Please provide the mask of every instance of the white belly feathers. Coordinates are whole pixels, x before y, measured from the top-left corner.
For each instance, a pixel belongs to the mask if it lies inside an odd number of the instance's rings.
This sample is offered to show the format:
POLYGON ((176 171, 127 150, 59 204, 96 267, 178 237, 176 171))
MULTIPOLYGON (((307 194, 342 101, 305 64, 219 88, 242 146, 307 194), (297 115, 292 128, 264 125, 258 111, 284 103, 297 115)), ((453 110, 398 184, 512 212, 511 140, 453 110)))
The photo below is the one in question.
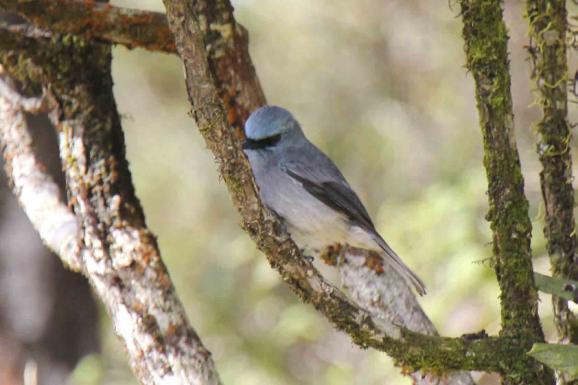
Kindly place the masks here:
POLYGON ((377 249, 377 245, 365 231, 356 226, 351 226, 346 217, 329 207, 306 191, 298 181, 283 173, 268 173, 271 179, 288 178, 281 183, 286 189, 265 189, 262 193, 263 202, 284 219, 291 237, 300 248, 314 254, 321 252, 326 247, 337 243, 372 249, 377 249))

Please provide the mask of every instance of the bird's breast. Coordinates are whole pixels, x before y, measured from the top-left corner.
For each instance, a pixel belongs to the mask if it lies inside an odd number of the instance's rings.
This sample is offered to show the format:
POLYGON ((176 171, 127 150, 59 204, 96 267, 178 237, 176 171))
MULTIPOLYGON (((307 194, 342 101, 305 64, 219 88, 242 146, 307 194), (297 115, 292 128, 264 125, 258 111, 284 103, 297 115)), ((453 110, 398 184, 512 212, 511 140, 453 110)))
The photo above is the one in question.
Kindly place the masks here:
POLYGON ((264 204, 283 218, 293 239, 300 248, 320 251, 329 245, 346 241, 349 227, 345 216, 332 209, 306 191, 299 182, 280 170, 273 170, 256 177, 260 190, 260 194, 264 204))

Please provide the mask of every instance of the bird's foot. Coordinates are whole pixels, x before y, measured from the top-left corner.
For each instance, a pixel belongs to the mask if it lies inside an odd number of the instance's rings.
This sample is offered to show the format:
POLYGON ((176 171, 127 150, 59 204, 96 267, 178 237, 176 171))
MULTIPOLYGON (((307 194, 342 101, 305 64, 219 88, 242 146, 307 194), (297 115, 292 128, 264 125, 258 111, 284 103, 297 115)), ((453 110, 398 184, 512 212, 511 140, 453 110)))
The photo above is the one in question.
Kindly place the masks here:
POLYGON ((365 263, 364 265, 371 270, 372 270, 378 275, 380 275, 384 273, 384 262, 382 256, 381 256, 377 253, 372 251, 368 251, 366 254, 365 259, 365 263))
POLYGON ((337 243, 332 245, 327 246, 320 254, 321 260, 326 264, 332 266, 337 266, 343 246, 337 243))

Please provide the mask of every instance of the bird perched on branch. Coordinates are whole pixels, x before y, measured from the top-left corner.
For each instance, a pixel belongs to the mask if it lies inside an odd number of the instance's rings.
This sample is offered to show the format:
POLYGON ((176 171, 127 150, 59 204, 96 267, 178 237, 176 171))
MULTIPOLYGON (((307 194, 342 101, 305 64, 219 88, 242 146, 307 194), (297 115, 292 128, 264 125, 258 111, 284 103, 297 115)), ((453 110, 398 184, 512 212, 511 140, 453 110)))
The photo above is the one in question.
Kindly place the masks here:
POLYGON ((261 198, 265 206, 281 218, 295 243, 308 255, 320 253, 328 247, 336 245, 348 246, 378 252, 386 266, 390 266, 415 288, 420 295, 425 294, 425 285, 403 262, 378 233, 367 211, 340 171, 331 160, 306 138, 299 124, 289 111, 277 106, 266 106, 258 109, 251 114, 245 125, 246 138, 243 148, 252 168, 261 198))

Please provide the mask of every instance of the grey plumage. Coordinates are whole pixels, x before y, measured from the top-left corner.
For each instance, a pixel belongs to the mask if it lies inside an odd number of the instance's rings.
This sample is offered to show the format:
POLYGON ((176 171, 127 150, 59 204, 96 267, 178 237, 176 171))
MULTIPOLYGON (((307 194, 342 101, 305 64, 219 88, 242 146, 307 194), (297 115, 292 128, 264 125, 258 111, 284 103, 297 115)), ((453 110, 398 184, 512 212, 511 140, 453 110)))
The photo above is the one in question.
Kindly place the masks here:
POLYGON ((317 254, 326 247, 337 243, 375 251, 382 255, 385 262, 392 267, 414 287, 420 295, 425 294, 425 285, 402 261, 377 232, 373 223, 363 204, 333 162, 306 138, 299 124, 287 110, 274 106, 265 106, 253 112, 246 123, 245 128, 246 140, 243 147, 253 170, 261 198, 265 205, 282 219, 296 244, 307 253, 317 254))

